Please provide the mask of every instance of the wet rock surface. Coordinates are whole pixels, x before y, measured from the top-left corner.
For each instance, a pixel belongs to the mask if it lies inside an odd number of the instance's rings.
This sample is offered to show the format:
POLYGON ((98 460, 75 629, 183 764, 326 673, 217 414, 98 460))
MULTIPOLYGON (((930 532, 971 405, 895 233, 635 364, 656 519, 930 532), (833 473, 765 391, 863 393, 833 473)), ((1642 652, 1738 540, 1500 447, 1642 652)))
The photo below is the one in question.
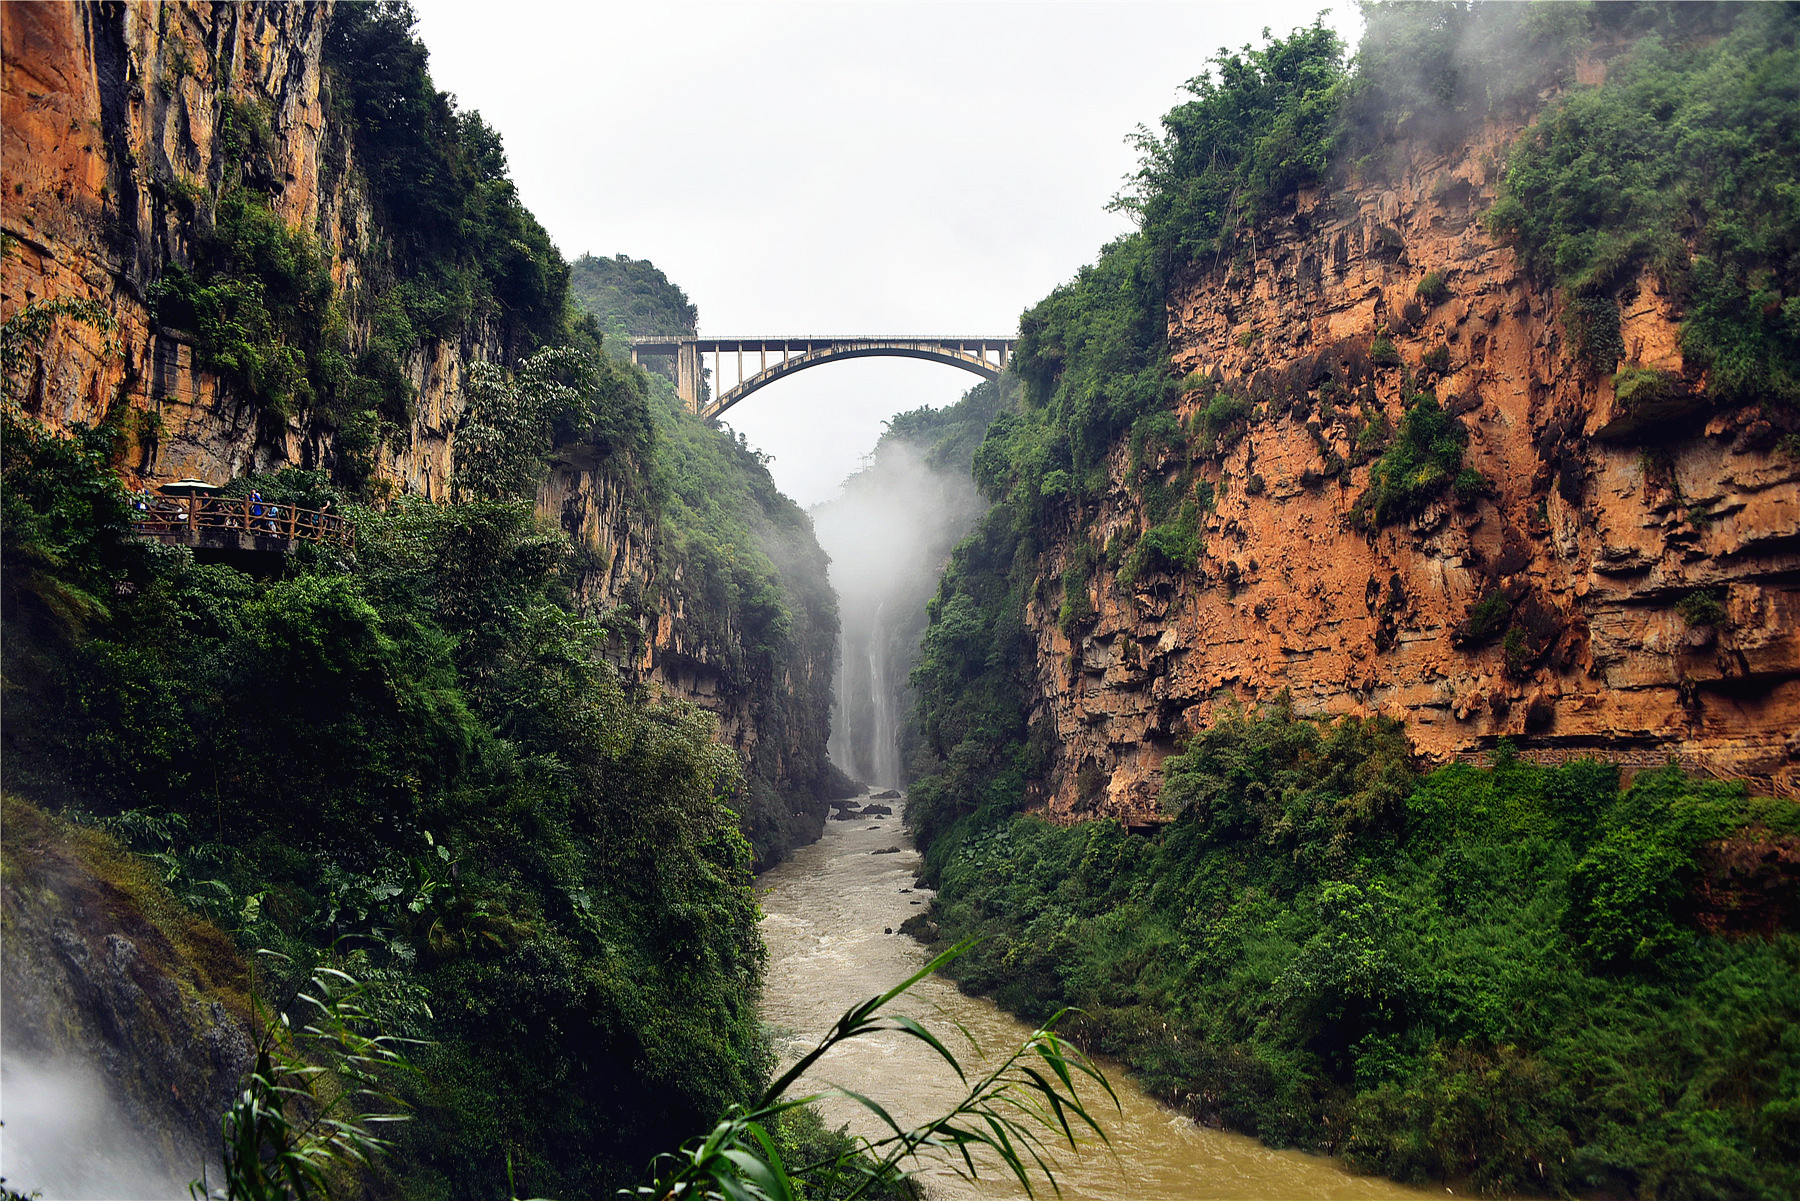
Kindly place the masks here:
POLYGON ((254 1058, 247 994, 248 969, 224 934, 190 917, 170 900, 139 863, 93 832, 76 830, 10 798, 5 802, 0 919, 7 951, 0 963, 0 1016, 8 1065, 74 1065, 92 1076, 151 1160, 170 1178, 188 1179, 217 1152, 218 1122, 254 1058))

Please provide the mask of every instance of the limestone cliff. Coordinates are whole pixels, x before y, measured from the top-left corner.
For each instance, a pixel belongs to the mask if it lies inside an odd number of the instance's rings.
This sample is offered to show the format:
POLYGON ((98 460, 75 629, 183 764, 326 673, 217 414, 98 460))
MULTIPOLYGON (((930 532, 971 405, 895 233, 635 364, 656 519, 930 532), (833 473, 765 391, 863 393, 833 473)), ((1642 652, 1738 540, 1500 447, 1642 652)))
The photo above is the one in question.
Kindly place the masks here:
MULTIPOLYGON (((196 367, 191 335, 155 323, 149 291, 168 266, 189 262, 197 207, 241 176, 288 226, 312 232, 329 258, 332 276, 366 339, 362 278, 380 235, 345 133, 330 120, 322 54, 330 3, 291 5, 208 5, 196 3, 8 4, 0 14, 6 76, 0 99, 6 167, 0 222, 8 241, 0 303, 9 317, 29 302, 77 298, 101 302, 118 322, 113 340, 71 323, 51 343, 25 398, 28 409, 53 425, 97 421, 117 402, 156 415, 122 465, 149 481, 191 475, 218 480, 290 464, 330 468, 337 456, 331 430, 297 413, 275 424, 260 416, 257 401, 196 367), (236 105, 266 112, 272 138, 243 160, 230 160, 220 135, 225 114, 236 105)), ((411 428, 385 439, 378 471, 394 490, 445 495, 464 360, 489 356, 497 332, 479 324, 455 339, 428 339, 404 367, 418 397, 411 428)))
MULTIPOLYGON (((305 238, 328 268, 347 360, 366 354, 378 330, 383 290, 392 292, 405 234, 387 216, 359 156, 351 100, 335 92, 328 38, 339 13, 330 0, 291 4, 21 2, 0 5, 5 74, 0 100, 4 161, 0 318, 12 319, 36 302, 96 301, 115 323, 109 332, 63 317, 22 381, 24 409, 55 428, 128 412, 119 469, 136 484, 193 475, 220 484, 240 475, 295 466, 330 471, 379 502, 404 494, 447 499, 469 364, 509 360, 522 343, 517 305, 477 305, 453 328, 419 328, 398 344, 393 386, 406 401, 367 413, 367 470, 350 473, 346 426, 316 405, 275 405, 257 390, 204 368, 195 334, 158 321, 155 288, 172 270, 190 269, 226 195, 241 188, 305 238)), ((620 663, 629 677, 657 691, 694 700, 719 715, 722 735, 778 788, 812 793, 823 774, 831 640, 807 645, 760 689, 731 670, 738 620, 686 585, 647 464, 581 441, 558 447, 536 508, 572 536, 585 602, 618 618, 620 663), (767 752, 757 744, 778 729, 767 752)), ((823 565, 798 552, 784 561, 824 586, 823 565)), ((567 278, 567 268, 543 240, 553 262, 525 264, 542 278, 567 278)), ((567 292, 539 284, 558 318, 567 292)))
MULTIPOLYGON (((1679 755, 1691 766, 1791 790, 1800 775, 1800 462, 1782 449, 1758 406, 1724 409, 1693 402, 1706 381, 1682 362, 1672 299, 1647 275, 1622 313, 1626 360, 1681 381, 1660 407, 1632 409, 1570 355, 1556 294, 1534 285, 1482 222, 1517 125, 1493 123, 1452 152, 1405 146, 1393 177, 1299 200, 1258 232, 1254 253, 1189 272, 1172 289, 1167 328, 1177 371, 1248 397, 1253 406, 1235 445, 1194 467, 1216 499, 1200 519, 1202 552, 1193 573, 1149 572, 1121 590, 1116 562, 1089 581, 1093 618, 1059 630, 1060 589, 1042 585, 1027 612, 1038 660, 1034 721, 1051 723, 1062 753, 1048 804, 1057 815, 1154 813, 1160 763, 1185 731, 1202 727, 1229 706, 1250 706, 1288 690, 1300 712, 1400 717, 1420 750, 1437 761, 1490 748, 1504 736, 1534 754, 1600 753, 1630 763, 1679 755), (1410 391, 1433 388, 1470 433, 1464 462, 1485 477, 1486 492, 1463 504, 1447 496, 1408 522, 1369 531, 1350 513, 1370 479, 1356 441, 1365 423, 1397 427, 1410 391)), ((1046 581, 1079 551, 1147 526, 1126 446, 1110 459, 1111 491, 1046 560, 1046 581)), ((1167 451, 1139 468, 1172 480, 1183 463, 1167 451)), ((1185 394, 1182 418, 1203 407, 1211 387, 1185 394)))

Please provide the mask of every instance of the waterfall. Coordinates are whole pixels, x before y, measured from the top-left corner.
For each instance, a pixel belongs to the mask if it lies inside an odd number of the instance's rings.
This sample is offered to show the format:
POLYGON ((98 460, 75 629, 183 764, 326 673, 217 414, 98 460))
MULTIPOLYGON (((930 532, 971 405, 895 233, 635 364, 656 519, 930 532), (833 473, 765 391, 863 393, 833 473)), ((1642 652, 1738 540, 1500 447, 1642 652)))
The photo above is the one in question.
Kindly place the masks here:
POLYGON ((902 783, 899 759, 899 734, 896 695, 889 681, 891 654, 883 618, 888 606, 884 599, 876 605, 869 644, 870 695, 872 700, 869 742, 873 760, 870 782, 896 788, 902 783))
POLYGON ((839 601, 840 639, 828 751, 834 763, 854 778, 877 788, 905 786, 901 739, 913 700, 908 680, 925 625, 925 607, 948 552, 982 510, 979 498, 966 473, 931 466, 915 446, 901 440, 884 439, 869 466, 848 479, 838 497, 811 510, 818 540, 831 558, 830 579, 839 601))

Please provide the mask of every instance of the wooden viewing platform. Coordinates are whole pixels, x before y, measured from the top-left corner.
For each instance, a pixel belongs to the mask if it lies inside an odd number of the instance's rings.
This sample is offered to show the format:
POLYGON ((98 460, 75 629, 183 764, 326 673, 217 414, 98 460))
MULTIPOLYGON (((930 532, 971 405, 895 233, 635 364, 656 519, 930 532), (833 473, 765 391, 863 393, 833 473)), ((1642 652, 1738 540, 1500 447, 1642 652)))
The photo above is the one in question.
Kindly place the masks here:
POLYGON ((330 512, 242 497, 156 495, 134 506, 131 519, 133 533, 167 543, 217 551, 256 551, 286 553, 299 543, 311 543, 355 550, 355 525, 330 512))

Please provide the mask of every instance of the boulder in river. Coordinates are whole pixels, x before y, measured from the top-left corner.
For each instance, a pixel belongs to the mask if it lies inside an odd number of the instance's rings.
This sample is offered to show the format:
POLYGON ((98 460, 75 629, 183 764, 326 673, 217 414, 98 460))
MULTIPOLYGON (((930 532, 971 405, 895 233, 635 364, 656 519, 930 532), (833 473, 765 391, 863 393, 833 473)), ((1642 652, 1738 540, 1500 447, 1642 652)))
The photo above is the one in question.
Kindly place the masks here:
POLYGON ((900 926, 900 932, 922 942, 931 943, 939 937, 939 927, 925 912, 908 917, 900 926))
POLYGON ((881 800, 899 799, 902 795, 899 791, 892 789, 888 789, 881 792, 872 794, 872 799, 881 800))
POLYGON ((856 819, 864 815, 853 809, 834 812, 832 815, 832 820, 845 821, 856 819))
POLYGON ((884 816, 892 814, 892 809, 886 805, 876 804, 871 804, 864 807, 861 812, 863 816, 884 816))
POLYGON ((876 855, 893 854, 900 853, 902 848, 895 846, 876 850, 869 853, 876 855))

